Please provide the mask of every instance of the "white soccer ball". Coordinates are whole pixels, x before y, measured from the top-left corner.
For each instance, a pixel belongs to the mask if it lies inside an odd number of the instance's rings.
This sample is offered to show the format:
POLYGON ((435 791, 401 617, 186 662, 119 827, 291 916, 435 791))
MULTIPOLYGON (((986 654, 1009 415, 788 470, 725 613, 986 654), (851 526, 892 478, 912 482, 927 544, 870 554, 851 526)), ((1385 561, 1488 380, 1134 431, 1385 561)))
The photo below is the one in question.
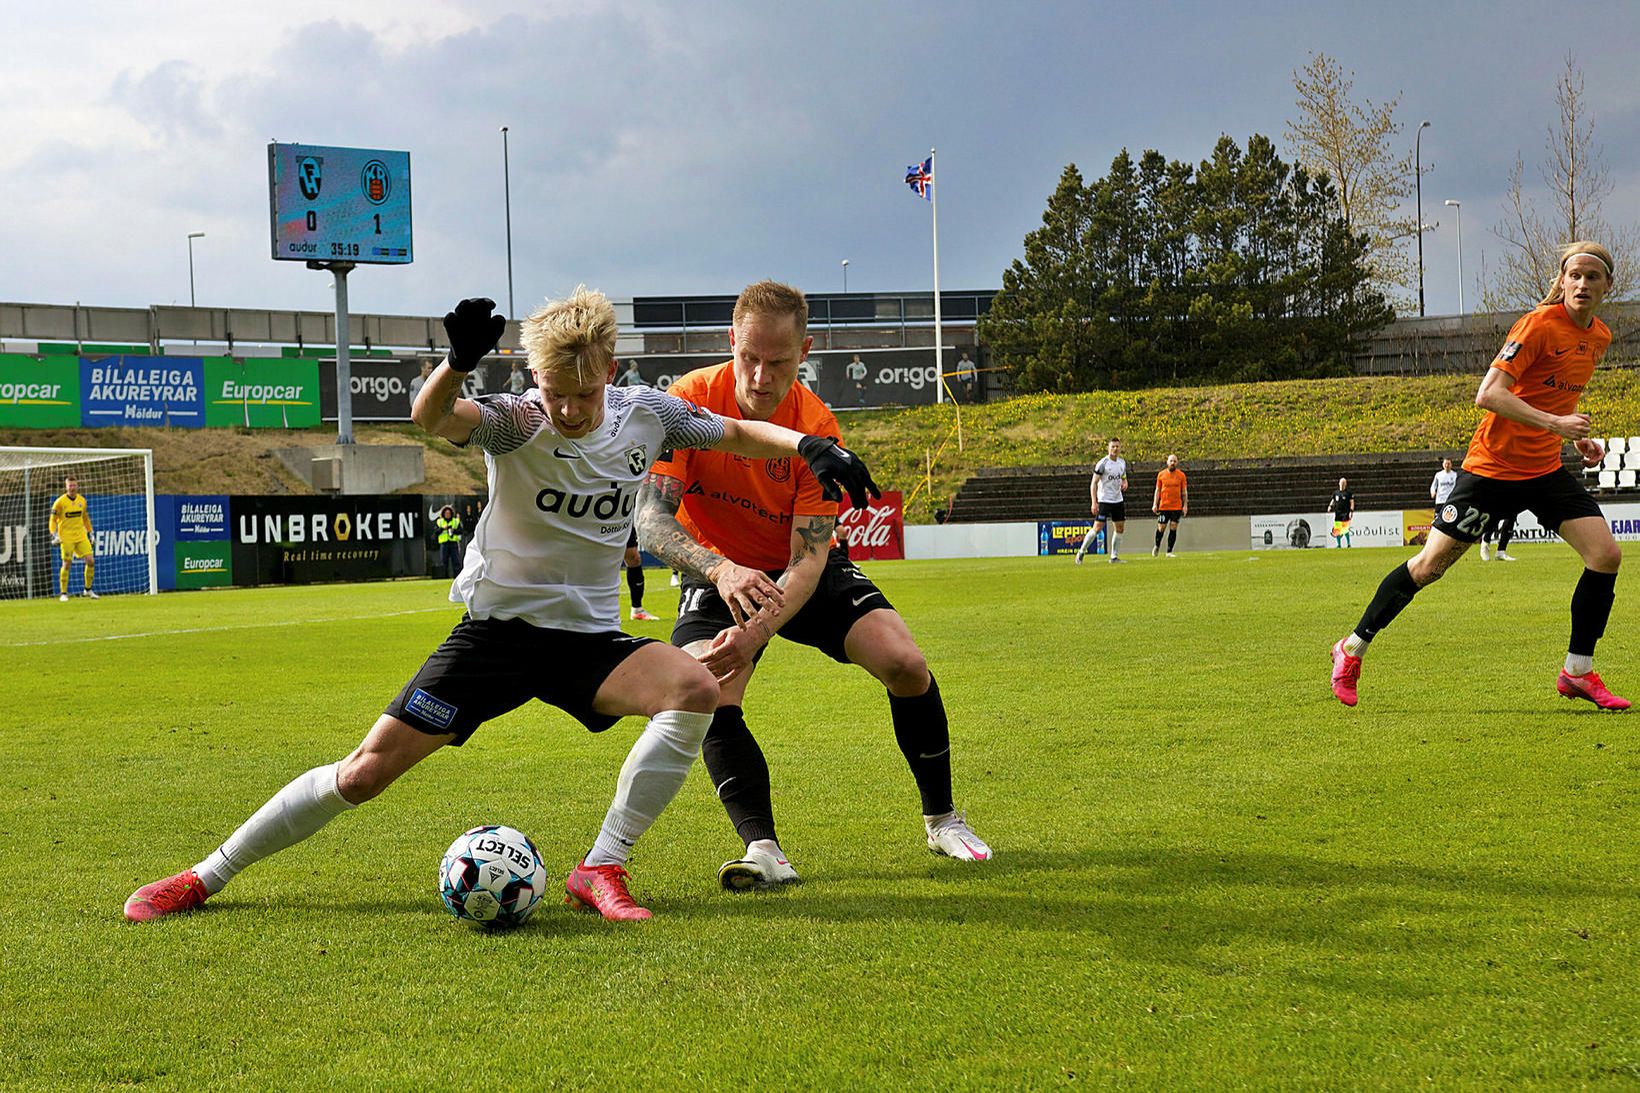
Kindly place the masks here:
POLYGON ((491 928, 519 926, 532 914, 546 890, 547 877, 536 847, 524 833, 505 825, 483 825, 464 832, 451 845, 440 866, 439 889, 442 902, 455 917, 491 928))

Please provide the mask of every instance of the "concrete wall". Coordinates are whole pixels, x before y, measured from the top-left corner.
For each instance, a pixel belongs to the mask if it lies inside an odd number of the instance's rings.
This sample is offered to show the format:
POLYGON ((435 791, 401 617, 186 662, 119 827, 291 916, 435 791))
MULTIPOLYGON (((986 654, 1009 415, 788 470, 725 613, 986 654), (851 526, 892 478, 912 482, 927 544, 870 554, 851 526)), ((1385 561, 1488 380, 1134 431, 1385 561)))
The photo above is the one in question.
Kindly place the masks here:
POLYGON ((386 494, 419 484, 425 479, 424 448, 419 445, 354 445, 276 449, 274 454, 288 469, 316 488, 329 491, 333 488, 323 477, 327 468, 318 465, 325 461, 335 460, 340 462, 340 494, 386 494))

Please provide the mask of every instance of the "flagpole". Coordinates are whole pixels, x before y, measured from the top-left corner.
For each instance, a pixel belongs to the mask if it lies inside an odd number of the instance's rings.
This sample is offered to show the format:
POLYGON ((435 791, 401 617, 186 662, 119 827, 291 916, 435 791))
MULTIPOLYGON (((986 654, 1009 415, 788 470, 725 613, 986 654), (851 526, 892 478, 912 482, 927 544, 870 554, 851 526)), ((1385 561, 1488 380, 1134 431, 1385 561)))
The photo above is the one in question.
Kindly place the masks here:
POLYGON ((944 400, 942 320, 939 269, 937 219, 938 186, 935 159, 935 149, 930 148, 931 207, 933 254, 934 331, 936 366, 936 401, 941 404, 944 400))

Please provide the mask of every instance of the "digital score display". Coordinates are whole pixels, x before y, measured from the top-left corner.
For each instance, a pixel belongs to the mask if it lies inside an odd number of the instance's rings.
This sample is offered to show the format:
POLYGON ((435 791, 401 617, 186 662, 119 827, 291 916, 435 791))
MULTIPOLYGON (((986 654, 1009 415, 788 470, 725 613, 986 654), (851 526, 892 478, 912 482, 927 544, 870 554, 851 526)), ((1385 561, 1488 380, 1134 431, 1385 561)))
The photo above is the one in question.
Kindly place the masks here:
POLYGON ((410 156, 408 152, 272 143, 268 145, 272 256, 276 260, 370 264, 407 264, 413 261, 410 156))

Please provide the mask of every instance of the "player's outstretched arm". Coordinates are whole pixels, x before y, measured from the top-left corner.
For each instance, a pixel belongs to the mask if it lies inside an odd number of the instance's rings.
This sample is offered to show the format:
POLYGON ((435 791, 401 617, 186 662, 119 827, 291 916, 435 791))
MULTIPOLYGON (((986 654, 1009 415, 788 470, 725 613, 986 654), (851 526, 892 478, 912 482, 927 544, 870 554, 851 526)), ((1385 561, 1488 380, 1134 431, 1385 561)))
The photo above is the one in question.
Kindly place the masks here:
POLYGON ((505 318, 494 314, 494 302, 486 298, 470 298, 460 301, 444 318, 444 325, 450 344, 449 354, 421 388, 412 407, 412 420, 426 431, 463 444, 482 420, 477 403, 458 397, 467 376, 496 345, 505 329, 505 318))
POLYGON ((738 565, 701 545, 681 524, 677 517, 685 487, 682 481, 668 475, 650 473, 640 490, 635 520, 640 544, 653 555, 671 567, 715 586, 738 625, 762 609, 779 606, 783 598, 782 589, 764 573, 738 565))
POLYGON ((753 458, 775 458, 795 453, 803 458, 815 475, 825 498, 839 501, 846 492, 855 508, 865 509, 869 498, 879 498, 882 493, 864 462, 854 453, 843 447, 834 438, 803 434, 766 422, 724 418, 725 436, 717 448, 753 458))

